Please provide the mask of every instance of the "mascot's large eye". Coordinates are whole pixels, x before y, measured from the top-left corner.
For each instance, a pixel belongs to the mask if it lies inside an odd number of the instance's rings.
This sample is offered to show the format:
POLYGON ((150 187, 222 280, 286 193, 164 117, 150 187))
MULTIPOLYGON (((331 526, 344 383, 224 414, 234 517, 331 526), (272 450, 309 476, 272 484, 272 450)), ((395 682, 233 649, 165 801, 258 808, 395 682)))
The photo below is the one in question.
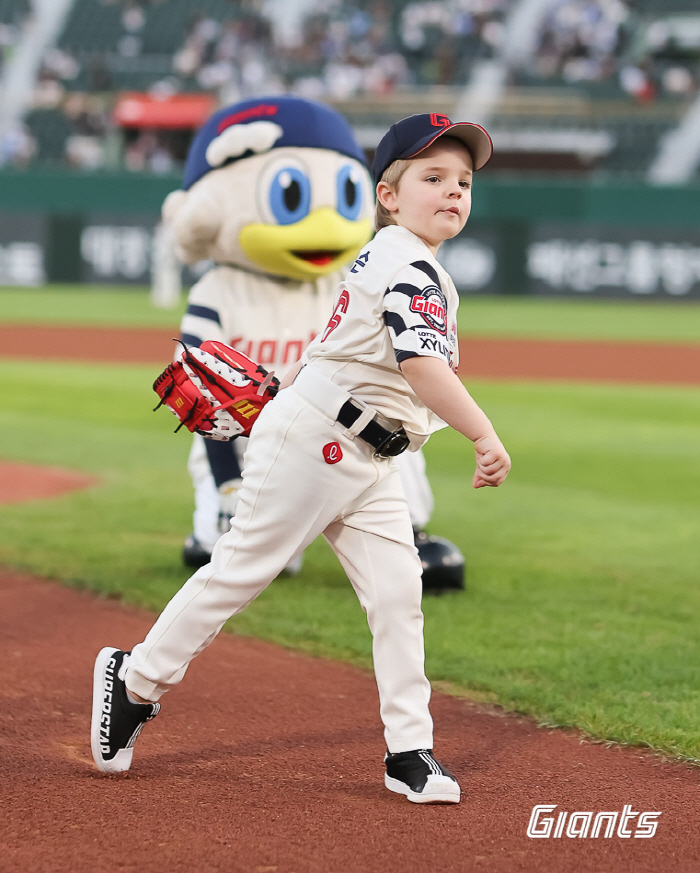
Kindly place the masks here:
POLYGON ((360 170, 356 167, 346 165, 339 170, 337 177, 337 208, 339 213, 348 220, 356 220, 360 213, 362 208, 363 195, 360 170))
POLYGON ((272 213, 279 224, 284 225, 294 223, 304 218, 309 213, 311 194, 310 182, 307 175, 298 167, 288 166, 277 171, 272 180, 269 191, 269 203, 272 213))

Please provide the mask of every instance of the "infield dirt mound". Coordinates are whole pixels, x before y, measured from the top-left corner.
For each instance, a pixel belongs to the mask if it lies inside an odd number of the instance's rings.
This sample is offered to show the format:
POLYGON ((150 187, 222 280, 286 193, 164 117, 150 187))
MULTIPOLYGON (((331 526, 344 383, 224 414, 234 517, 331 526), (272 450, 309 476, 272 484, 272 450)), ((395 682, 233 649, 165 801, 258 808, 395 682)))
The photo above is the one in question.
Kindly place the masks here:
POLYGON ((0 504, 20 502, 38 499, 57 497, 75 490, 89 487, 99 481, 97 477, 77 471, 54 467, 40 466, 24 463, 0 461, 0 504))

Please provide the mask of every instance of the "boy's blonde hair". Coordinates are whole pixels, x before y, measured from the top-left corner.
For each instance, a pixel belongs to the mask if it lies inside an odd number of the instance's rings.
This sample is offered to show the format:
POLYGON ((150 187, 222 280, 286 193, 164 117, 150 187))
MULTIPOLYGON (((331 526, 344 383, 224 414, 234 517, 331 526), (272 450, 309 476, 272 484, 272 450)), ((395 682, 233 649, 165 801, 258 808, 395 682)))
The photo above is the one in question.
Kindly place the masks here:
MULTIPOLYGON (((380 181, 386 183, 396 193, 400 180, 410 165, 410 159, 399 159, 390 164, 383 173, 380 181)), ((375 230, 378 231, 383 227, 396 224, 394 217, 377 199, 375 211, 375 230)))

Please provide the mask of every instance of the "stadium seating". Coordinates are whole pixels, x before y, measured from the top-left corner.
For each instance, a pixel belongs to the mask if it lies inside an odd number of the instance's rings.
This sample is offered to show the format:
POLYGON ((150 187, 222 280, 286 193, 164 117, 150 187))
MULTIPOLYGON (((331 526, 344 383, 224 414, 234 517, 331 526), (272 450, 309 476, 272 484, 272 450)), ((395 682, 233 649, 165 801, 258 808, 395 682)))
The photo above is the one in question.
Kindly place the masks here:
POLYGON ((700 11, 698 5, 697 0, 635 0, 634 5, 635 12, 642 17, 648 16, 665 15, 672 13, 682 13, 689 12, 696 13, 700 11))
MULTIPOLYGON (((317 3, 303 23, 303 44, 292 46, 274 43, 275 22, 266 17, 267 5, 218 0, 141 0, 140 5, 122 0, 76 0, 56 47, 59 51, 42 72, 38 102, 25 121, 37 142, 37 161, 65 161, 66 143, 75 129, 63 110, 71 93, 99 95, 106 119, 119 91, 210 92, 223 101, 282 89, 329 102, 346 114, 368 146, 376 131, 408 113, 429 109, 454 114, 475 62, 498 55, 512 0, 436 3, 425 0, 399 0, 389 5, 360 0, 331 4, 326 12, 317 3)), ((512 68, 505 91, 489 118, 490 126, 511 142, 523 131, 608 141, 595 157, 584 158, 579 169, 642 174, 653 158, 661 135, 676 126, 700 87, 700 54, 678 60, 644 48, 643 32, 653 20, 675 14, 700 13, 696 0, 619 0, 612 27, 608 21, 598 42, 572 49, 566 38, 547 45, 548 17, 542 23, 540 47, 529 65, 512 68)), ((25 0, 0 0, 0 22, 14 21, 25 0)), ((546 14, 561 24, 556 14, 569 0, 554 0, 546 14)), ((523 159, 521 169, 537 168, 523 159)), ((585 0, 591 8, 600 0, 585 0)), ((177 161, 184 152, 180 140, 177 161)))
POLYGON ((25 119, 26 124, 36 142, 38 157, 41 162, 56 163, 63 162, 65 155, 65 144, 73 129, 71 124, 65 113, 58 109, 36 109, 31 111, 25 119))
MULTIPOLYGON (((233 17, 235 13, 235 5, 228 0, 202 0, 193 5, 189 0, 163 0, 133 7, 131 16, 120 3, 106 5, 94 0, 77 0, 57 46, 76 58, 81 68, 78 77, 63 84, 70 90, 148 90, 154 82, 173 73, 173 54, 183 45, 187 31, 197 18, 208 16, 218 21, 233 17)), ((189 82, 185 90, 195 87, 189 82)))

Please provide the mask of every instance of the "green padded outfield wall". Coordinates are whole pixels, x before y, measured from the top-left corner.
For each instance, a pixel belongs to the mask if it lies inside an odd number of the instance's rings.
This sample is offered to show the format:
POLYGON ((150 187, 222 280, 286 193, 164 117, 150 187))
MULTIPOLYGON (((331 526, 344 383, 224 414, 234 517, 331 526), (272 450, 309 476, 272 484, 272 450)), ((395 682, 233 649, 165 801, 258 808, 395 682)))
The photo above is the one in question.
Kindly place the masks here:
MULTIPOLYGON (((700 186, 652 188, 639 183, 605 180, 564 180, 517 178, 485 172, 476 176, 472 217, 463 234, 441 248, 441 256, 462 293, 532 294, 605 296, 700 297, 700 186)), ((0 171, 0 284, 32 285, 46 281, 77 282, 131 282, 148 285, 153 237, 162 203, 169 192, 179 187, 181 175, 160 176, 131 173, 78 173, 47 168, 30 171, 0 171)), ((185 285, 196 275, 189 270, 182 278, 185 285)))

